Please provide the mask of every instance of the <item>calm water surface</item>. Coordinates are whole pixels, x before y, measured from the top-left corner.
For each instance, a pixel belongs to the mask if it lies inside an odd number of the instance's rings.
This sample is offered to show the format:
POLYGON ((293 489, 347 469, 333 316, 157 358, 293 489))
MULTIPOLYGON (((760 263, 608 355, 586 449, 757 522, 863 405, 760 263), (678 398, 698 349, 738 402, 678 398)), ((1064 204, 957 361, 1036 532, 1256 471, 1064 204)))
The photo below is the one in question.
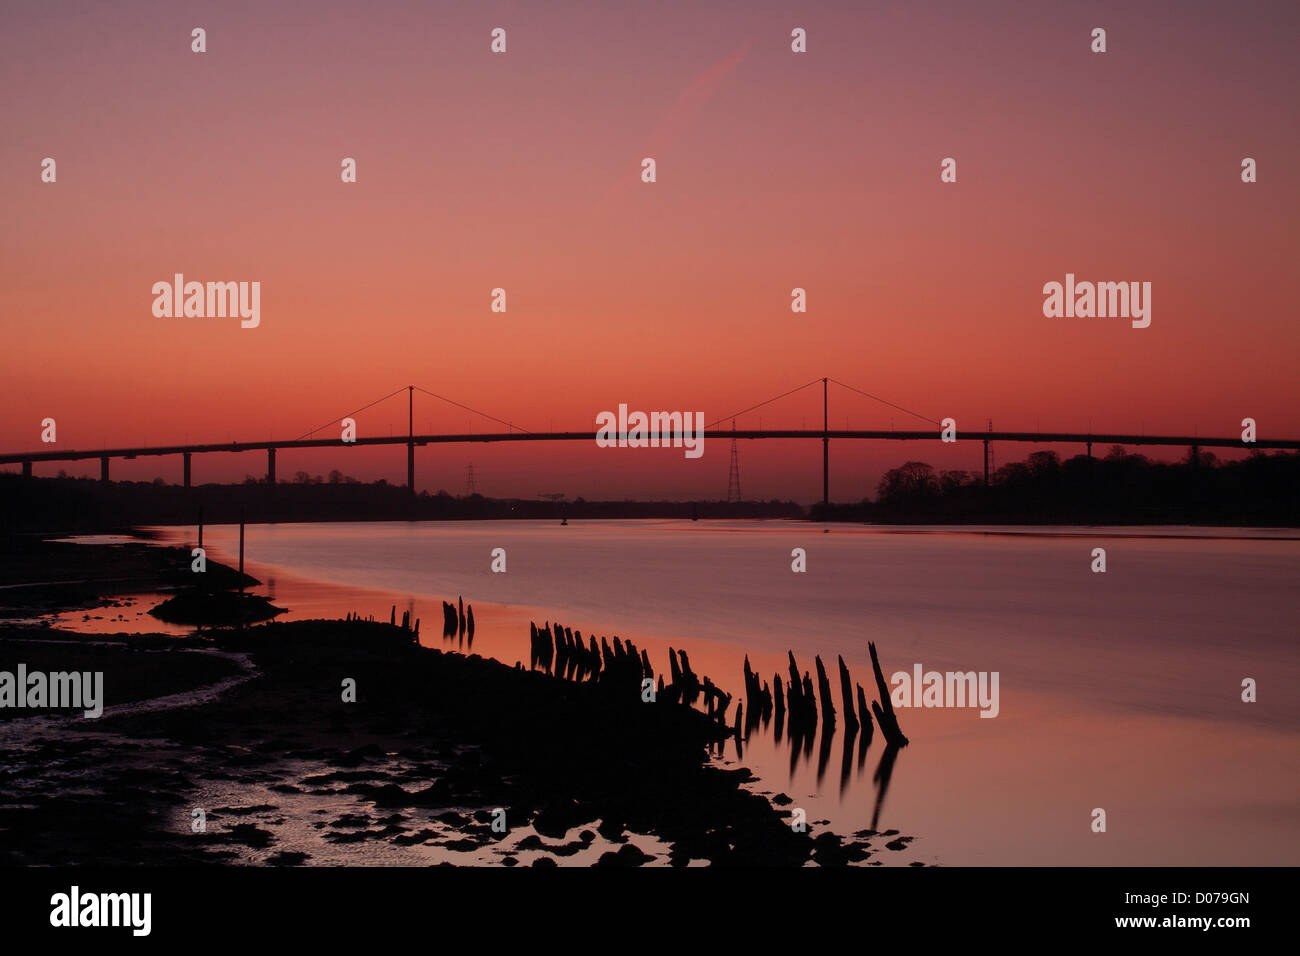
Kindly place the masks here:
MULTIPOLYGON (((557 620, 585 634, 620 636, 647 648, 656 671, 667 669, 666 647, 686 648, 694 668, 741 699, 744 655, 767 680, 787 673, 787 649, 815 676, 814 654, 826 662, 838 705, 837 654, 874 698, 867 641, 876 641, 884 670, 998 671, 1000 714, 983 720, 976 709, 899 709, 899 721, 913 742, 886 768, 879 734, 864 754, 856 741, 846 753, 843 729, 792 748, 769 727, 752 729, 740 751, 729 741, 716 759, 754 769, 760 792, 787 794, 811 822, 827 820, 836 832, 895 829, 916 839, 898 852, 879 851, 872 860, 961 864, 1297 864, 1300 860, 1300 660, 1295 647, 1300 617, 1300 543, 1288 532, 1223 529, 876 529, 783 522, 618 521, 593 523, 477 522, 250 525, 247 531, 248 568, 291 619, 341 615, 350 610, 385 619, 392 604, 422 619, 422 643, 442 647, 440 601, 462 595, 476 610, 475 654, 528 663, 528 621, 557 620), (489 571, 494 548, 506 549, 507 573, 489 571), (1242 679, 1257 681, 1258 702, 1241 702, 1242 679), (806 549, 807 573, 791 572, 793 548, 806 549), (1091 832, 1092 810, 1106 809, 1107 833, 1091 832), (1096 547, 1107 550, 1107 573, 1090 571, 1096 547)), ((204 530, 209 555, 232 564, 238 553, 238 528, 212 525, 204 530)), ((161 529, 170 543, 194 543, 194 528, 161 529)))

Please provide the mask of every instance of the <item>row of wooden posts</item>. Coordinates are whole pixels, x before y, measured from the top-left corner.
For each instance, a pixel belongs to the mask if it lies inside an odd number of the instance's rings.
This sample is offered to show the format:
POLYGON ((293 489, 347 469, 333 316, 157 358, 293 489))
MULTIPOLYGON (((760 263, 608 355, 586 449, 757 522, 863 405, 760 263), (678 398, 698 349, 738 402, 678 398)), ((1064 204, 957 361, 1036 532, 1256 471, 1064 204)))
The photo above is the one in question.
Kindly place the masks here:
MULTIPOLYGON (((530 669, 541 669, 564 679, 608 684, 629 692, 644 692, 645 682, 656 678, 647 653, 629 640, 597 638, 549 621, 541 627, 530 621, 530 669)), ((752 716, 774 717, 781 724, 788 712, 790 732, 808 732, 818 724, 818 701, 822 720, 832 727, 838 719, 831 684, 820 656, 814 658, 817 675, 816 694, 809 671, 801 675, 793 653, 788 651, 789 670, 788 683, 777 673, 771 685, 761 679, 744 658, 745 703, 738 703, 733 724, 739 737, 746 703, 752 716)), ((838 662, 844 722, 852 734, 862 729, 869 739, 878 724, 889 747, 904 747, 909 741, 899 727, 873 641, 868 644, 879 696, 869 707, 861 684, 855 686, 843 657, 838 662)), ((723 723, 732 698, 706 676, 701 678, 692 670, 687 652, 669 647, 670 681, 666 685, 662 674, 658 675, 654 699, 692 706, 702 697, 707 715, 723 723)))
MULTIPOLYGON (((752 669, 747 656, 744 662, 746 699, 752 715, 771 716, 780 724, 788 712, 790 732, 808 732, 817 726, 819 701, 822 721, 833 727, 838 719, 832 687, 820 656, 815 657, 817 684, 815 696, 810 672, 804 671, 801 678, 793 651, 788 651, 788 682, 783 683, 780 673, 774 674, 771 686, 752 669)), ((909 742, 899 727, 889 694, 889 688, 881 671, 874 641, 868 645, 880 701, 872 701, 869 710, 863 685, 854 683, 842 656, 837 656, 844 721, 849 732, 855 735, 861 728, 868 742, 873 734, 873 713, 888 746, 903 747, 909 742)), ((742 722, 739 710, 736 719, 737 727, 742 722)))
POLYGON ((701 677, 694 672, 686 652, 669 647, 670 681, 666 683, 662 674, 656 675, 645 650, 616 636, 611 640, 602 636, 598 644, 594 634, 584 638, 581 631, 548 621, 541 627, 530 621, 530 668, 539 668, 564 679, 604 684, 627 693, 646 694, 647 686, 654 686, 654 699, 691 706, 702 699, 708 716, 722 722, 733 697, 714 684, 707 676, 701 677))

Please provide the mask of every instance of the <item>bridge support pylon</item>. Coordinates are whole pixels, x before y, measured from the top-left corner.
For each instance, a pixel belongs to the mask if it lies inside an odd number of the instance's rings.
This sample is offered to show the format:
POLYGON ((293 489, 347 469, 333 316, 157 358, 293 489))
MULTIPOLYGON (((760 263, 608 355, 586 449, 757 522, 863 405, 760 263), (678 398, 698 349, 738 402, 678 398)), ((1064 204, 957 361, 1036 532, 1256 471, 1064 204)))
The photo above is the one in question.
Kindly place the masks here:
POLYGON ((186 489, 191 488, 191 462, 192 452, 183 452, 183 484, 186 489))
POLYGON ((267 482, 269 487, 273 489, 276 484, 276 449, 272 447, 268 449, 267 482))
POLYGON ((413 394, 414 386, 408 386, 408 445, 407 468, 407 487, 409 493, 413 498, 415 494, 414 475, 414 455, 413 428, 413 394))
POLYGON ((100 460, 101 466, 101 482, 106 483, 110 482, 109 471, 109 458, 106 456, 102 456, 100 460))
POLYGON ((828 419, 827 385, 828 379, 823 377, 823 410, 824 414, 823 429, 823 501, 824 509, 829 509, 829 452, 828 419))

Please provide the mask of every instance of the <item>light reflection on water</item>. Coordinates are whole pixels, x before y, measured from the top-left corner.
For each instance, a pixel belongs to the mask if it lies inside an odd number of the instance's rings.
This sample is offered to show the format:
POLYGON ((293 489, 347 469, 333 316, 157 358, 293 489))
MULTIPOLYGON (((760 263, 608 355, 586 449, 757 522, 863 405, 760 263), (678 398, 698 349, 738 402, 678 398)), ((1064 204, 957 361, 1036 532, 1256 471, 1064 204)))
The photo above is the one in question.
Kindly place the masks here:
MULTIPOLYGON (((828 739, 823 723, 797 747, 769 721, 722 745, 713 758, 725 766, 748 766, 760 778, 753 789, 787 796, 811 821, 828 820, 837 833, 892 829, 918 838, 905 852, 876 851, 886 862, 1293 865, 1300 861, 1299 696, 1285 692, 1300 676, 1294 641, 1300 544, 1284 535, 1197 529, 1197 537, 1142 537, 1135 530, 1057 529, 1045 536, 941 530, 902 534, 781 522, 613 522, 565 527, 523 522, 456 522, 254 526, 248 529, 249 568, 290 620, 360 614, 385 620, 391 607, 421 620, 421 643, 528 664, 528 621, 558 620, 584 633, 629 638, 647 650, 656 672, 666 668, 668 645, 688 650, 695 670, 742 699, 741 662, 745 654, 769 685, 793 648, 802 671, 820 654, 830 670, 839 654, 874 699, 866 639, 878 642, 884 670, 999 670, 1002 713, 989 721, 970 709, 899 709, 899 721, 912 741, 887 767, 879 730, 867 750, 846 739, 843 721, 828 739), (472 647, 441 635, 441 601, 460 595, 474 605, 477 625, 472 647), (1257 705, 1240 702, 1240 677, 1255 677, 1262 691, 1257 705), (1090 549, 1099 544, 1109 551, 1107 575, 1089 573, 1090 549), (1091 833, 1089 813, 1104 805, 1113 823, 1108 834, 1091 833), (488 572, 494 547, 507 548, 508 573, 488 572), (789 570, 794 546, 808 550, 808 574, 789 570)), ((230 563, 238 529, 212 526, 204 531, 210 557, 230 563)), ((194 537, 190 528, 167 532, 173 543, 194 537)))

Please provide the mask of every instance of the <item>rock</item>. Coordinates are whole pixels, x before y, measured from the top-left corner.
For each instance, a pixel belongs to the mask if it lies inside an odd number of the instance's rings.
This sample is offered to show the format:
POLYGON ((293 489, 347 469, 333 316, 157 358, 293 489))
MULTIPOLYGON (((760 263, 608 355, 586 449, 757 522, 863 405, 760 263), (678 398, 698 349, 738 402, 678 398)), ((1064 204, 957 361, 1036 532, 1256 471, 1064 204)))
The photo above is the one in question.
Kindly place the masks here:
POLYGON ((605 852, 599 859, 595 865, 605 867, 631 867, 640 866, 654 859, 654 856, 646 854, 633 844, 627 842, 616 852, 605 852))

